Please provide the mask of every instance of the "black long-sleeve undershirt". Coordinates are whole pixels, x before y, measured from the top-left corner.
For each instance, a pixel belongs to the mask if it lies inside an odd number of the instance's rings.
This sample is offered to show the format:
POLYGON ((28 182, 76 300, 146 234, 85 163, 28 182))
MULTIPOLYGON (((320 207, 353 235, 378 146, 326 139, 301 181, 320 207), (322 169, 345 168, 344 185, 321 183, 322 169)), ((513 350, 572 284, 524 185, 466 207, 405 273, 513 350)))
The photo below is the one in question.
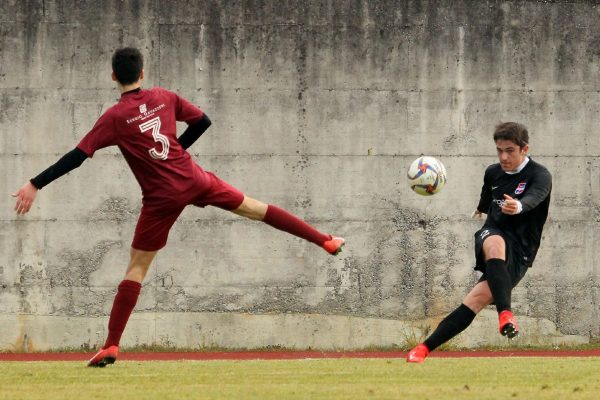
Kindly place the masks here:
POLYGON ((78 148, 75 148, 62 157, 54 164, 29 181, 38 189, 42 189, 43 187, 81 165, 85 160, 88 157, 87 154, 78 148))
POLYGON ((185 149, 189 148, 211 125, 211 120, 205 115, 204 115, 200 120, 193 124, 188 126, 186 129, 177 139, 181 146, 185 149))

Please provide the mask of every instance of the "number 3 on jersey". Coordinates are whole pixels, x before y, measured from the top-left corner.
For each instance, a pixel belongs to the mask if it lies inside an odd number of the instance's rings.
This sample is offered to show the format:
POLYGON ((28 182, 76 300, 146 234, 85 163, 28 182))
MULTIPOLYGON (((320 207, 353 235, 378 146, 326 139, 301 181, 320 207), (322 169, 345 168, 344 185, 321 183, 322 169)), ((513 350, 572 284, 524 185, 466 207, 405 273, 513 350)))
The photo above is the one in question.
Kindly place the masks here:
POLYGON ((169 141, 167 137, 160 133, 160 129, 161 125, 160 117, 155 117, 139 125, 139 127, 142 133, 151 130, 154 141, 162 144, 162 151, 158 152, 156 148, 152 148, 148 151, 151 157, 155 159, 165 160, 168 158, 169 148, 169 141))

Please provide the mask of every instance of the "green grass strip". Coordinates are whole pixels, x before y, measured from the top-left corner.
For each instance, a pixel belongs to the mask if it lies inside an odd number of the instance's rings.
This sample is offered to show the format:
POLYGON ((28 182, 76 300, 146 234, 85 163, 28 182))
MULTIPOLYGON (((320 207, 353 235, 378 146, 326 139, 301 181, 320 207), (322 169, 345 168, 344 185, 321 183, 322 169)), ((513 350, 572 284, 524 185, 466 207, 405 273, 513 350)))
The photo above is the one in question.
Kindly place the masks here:
POLYGON ((103 369, 86 368, 82 362, 0 362, 0 399, 54 400, 90 398, 99 399, 262 399, 429 399, 433 400, 478 399, 584 399, 597 400, 600 396, 600 358, 529 358, 473 358, 453 359, 431 358, 421 365, 407 364, 403 359, 332 359, 277 361, 188 361, 166 362, 120 362, 103 369))

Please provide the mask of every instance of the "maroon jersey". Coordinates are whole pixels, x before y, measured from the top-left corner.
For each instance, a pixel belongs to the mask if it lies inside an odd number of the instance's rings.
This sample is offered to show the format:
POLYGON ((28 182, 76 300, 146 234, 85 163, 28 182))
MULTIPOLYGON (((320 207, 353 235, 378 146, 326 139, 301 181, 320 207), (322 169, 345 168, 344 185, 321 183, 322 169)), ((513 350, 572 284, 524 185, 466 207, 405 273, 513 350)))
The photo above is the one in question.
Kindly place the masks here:
POLYGON ((144 204, 153 203, 157 204, 180 199, 193 185, 197 187, 208 185, 208 179, 202 168, 194 162, 188 152, 181 147, 176 136, 176 120, 192 124, 200 120, 204 115, 203 111, 178 95, 162 88, 157 87, 147 90, 139 90, 124 93, 118 103, 107 110, 98 120, 92 129, 77 146, 91 158, 97 149, 114 145, 118 146, 142 189, 144 204))

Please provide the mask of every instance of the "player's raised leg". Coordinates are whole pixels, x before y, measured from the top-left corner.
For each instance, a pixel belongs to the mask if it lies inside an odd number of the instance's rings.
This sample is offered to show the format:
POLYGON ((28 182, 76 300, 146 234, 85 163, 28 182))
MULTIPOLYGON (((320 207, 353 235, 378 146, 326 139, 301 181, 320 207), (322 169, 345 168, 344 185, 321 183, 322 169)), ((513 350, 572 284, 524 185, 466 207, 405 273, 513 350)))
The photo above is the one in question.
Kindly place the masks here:
POLYGON ((304 221, 285 210, 273 205, 268 205, 252 198, 245 196, 239 207, 233 210, 235 214, 259 221, 262 221, 273 227, 309 241, 323 248, 329 253, 336 256, 341 250, 345 242, 343 238, 321 233, 316 229, 304 221))
POLYGON ((120 340, 129 318, 137 302, 141 289, 141 283, 146 275, 150 265, 155 256, 158 251, 144 251, 131 248, 131 256, 129 265, 124 279, 120 284, 114 300, 109 320, 108 327, 109 333, 104 345, 88 362, 88 366, 93 367, 103 367, 116 361, 118 354, 118 349, 120 340))

